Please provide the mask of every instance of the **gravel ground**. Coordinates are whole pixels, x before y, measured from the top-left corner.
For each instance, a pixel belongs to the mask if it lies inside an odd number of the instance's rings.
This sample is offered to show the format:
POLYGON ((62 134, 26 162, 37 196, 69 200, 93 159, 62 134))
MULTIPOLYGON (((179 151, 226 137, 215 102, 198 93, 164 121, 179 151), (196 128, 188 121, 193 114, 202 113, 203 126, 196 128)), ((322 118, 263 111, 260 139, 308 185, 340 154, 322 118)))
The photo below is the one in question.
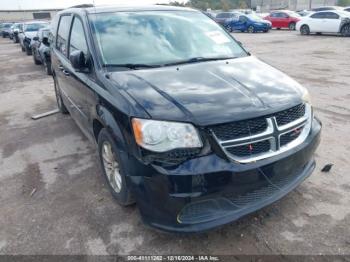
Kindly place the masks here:
POLYGON ((252 34, 238 33, 233 35, 253 54, 290 75, 308 88, 312 96, 316 113, 324 125, 321 144, 316 155, 318 166, 312 176, 294 191, 278 202, 238 221, 208 233, 189 235, 170 235, 145 227, 141 221, 137 207, 121 208, 113 201, 102 178, 94 147, 82 134, 70 117, 58 114, 36 121, 31 120, 31 115, 55 109, 55 102, 52 78, 46 76, 42 67, 34 65, 32 58, 21 52, 19 46, 6 39, 0 39, 0 208, 0 254, 217 254, 350 254, 350 145, 349 141, 350 127, 350 59, 350 39, 333 36, 301 36, 295 32, 281 31, 252 34), (319 170, 327 163, 335 164, 330 173, 323 173, 319 170))

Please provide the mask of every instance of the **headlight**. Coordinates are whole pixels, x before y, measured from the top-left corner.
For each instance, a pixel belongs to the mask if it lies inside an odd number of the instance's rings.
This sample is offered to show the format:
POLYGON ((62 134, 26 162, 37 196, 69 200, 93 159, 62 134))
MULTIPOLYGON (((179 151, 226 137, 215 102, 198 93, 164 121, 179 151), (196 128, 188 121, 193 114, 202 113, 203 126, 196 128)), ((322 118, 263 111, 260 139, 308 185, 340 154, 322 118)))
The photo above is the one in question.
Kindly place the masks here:
POLYGON ((305 88, 304 87, 302 98, 303 101, 311 105, 312 104, 311 102, 311 98, 307 89, 305 88))
POLYGON ((135 118, 131 120, 135 138, 138 145, 142 147, 151 151, 158 152, 165 152, 173 149, 180 148, 197 148, 202 147, 202 142, 199 136, 197 131, 193 125, 185 123, 180 123, 163 121, 149 120, 135 118))

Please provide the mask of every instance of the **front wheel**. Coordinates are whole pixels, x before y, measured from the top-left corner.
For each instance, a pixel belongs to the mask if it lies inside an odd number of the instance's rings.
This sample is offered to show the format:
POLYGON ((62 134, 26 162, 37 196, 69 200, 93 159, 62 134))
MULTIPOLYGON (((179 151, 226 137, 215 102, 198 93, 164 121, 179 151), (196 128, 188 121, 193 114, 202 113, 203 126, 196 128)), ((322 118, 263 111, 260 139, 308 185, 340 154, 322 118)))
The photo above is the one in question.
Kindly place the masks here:
POLYGON ((255 31, 255 30, 253 26, 249 26, 247 30, 248 33, 254 33, 255 31))
POLYGON ((350 37, 350 24, 346 24, 341 28, 341 32, 340 32, 342 36, 346 37, 350 37))
POLYGON ((120 153, 114 141, 115 140, 107 130, 108 129, 102 129, 99 134, 98 139, 98 147, 100 160, 103 171, 104 176, 108 185, 110 191, 112 195, 120 205, 125 206, 131 205, 135 202, 129 189, 126 180, 126 176, 124 166, 120 156, 120 153))
POLYGON ((288 29, 294 31, 296 28, 296 24, 293 22, 291 22, 288 27, 290 28, 288 29))
POLYGON ((52 73, 51 62, 45 60, 44 63, 45 70, 47 74, 48 75, 52 75, 52 73))
POLYGON ((34 49, 32 51, 34 64, 36 65, 40 65, 41 64, 41 60, 40 62, 36 57, 36 53, 34 49))
POLYGON ((309 35, 310 34, 310 30, 308 25, 303 25, 300 29, 301 36, 302 35, 309 35))
POLYGON ((231 26, 229 25, 226 26, 227 31, 232 32, 233 30, 231 26))
POLYGON ((27 45, 25 48, 25 51, 28 56, 32 55, 32 51, 27 45))

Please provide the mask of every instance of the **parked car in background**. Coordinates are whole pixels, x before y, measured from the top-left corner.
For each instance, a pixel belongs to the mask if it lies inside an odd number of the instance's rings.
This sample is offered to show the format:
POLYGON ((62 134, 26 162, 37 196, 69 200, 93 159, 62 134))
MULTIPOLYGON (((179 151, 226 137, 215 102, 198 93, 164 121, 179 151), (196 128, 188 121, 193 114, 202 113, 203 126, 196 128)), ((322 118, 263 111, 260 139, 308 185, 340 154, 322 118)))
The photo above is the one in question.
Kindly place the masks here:
POLYGON ((231 32, 233 31, 250 32, 248 33, 261 32, 268 32, 271 28, 271 22, 265 20, 258 16, 254 14, 242 14, 238 16, 229 20, 225 25, 226 29, 231 32))
POLYGON ((19 41, 21 48, 24 53, 25 51, 27 55, 31 55, 32 54, 31 43, 32 38, 37 35, 37 31, 41 28, 48 27, 49 23, 45 21, 33 21, 29 22, 25 22, 23 25, 23 29, 19 34, 19 41))
POLYGON ((272 24, 272 28, 276 28, 279 29, 284 28, 288 28, 291 30, 295 30, 296 23, 300 20, 301 16, 295 12, 286 10, 282 10, 284 11, 274 11, 264 18, 266 20, 270 21, 272 24))
POLYGON ((2 36, 4 38, 9 36, 11 27, 14 24, 12 23, 3 23, 1 24, 0 33, 2 36))
POLYGON ((234 12, 221 12, 216 15, 214 20, 218 23, 224 26, 228 23, 231 19, 236 18, 238 17, 240 13, 234 12))
POLYGON ((298 10, 300 11, 296 11, 296 13, 303 17, 303 16, 307 16, 308 15, 312 12, 314 11, 304 10, 298 10))
POLYGON ((34 63, 37 65, 43 64, 45 68, 46 73, 50 75, 52 74, 51 65, 50 47, 49 38, 50 28, 42 28, 40 29, 39 29, 36 36, 32 38, 31 44, 33 59, 34 63))
POLYGON ((303 18, 297 23, 296 28, 303 35, 307 35, 311 33, 333 33, 340 34, 343 36, 350 36, 350 13, 345 11, 336 11, 322 11, 313 13, 303 18))
POLYGON ((323 6, 321 7, 313 8, 310 10, 314 12, 325 11, 331 11, 329 10, 336 11, 343 11, 344 9, 343 7, 337 6, 323 6))
POLYGON ((350 12, 350 5, 349 7, 345 7, 344 10, 345 11, 350 12))
POLYGON ((18 36, 19 32, 23 31, 23 23, 16 23, 12 25, 10 32, 10 38, 14 41, 12 42, 17 43, 19 42, 19 38, 18 36))
POLYGON ((50 40, 52 44, 51 56, 57 104, 62 113, 69 113, 83 132, 97 147, 103 176, 112 195, 119 204, 125 206, 136 202, 145 223, 163 230, 179 232, 199 232, 229 223, 270 204, 280 199, 301 184, 315 169, 314 153, 320 141, 321 124, 314 115, 307 90, 287 75, 249 54, 228 32, 201 12, 193 9, 167 6, 125 7, 103 7, 66 9, 58 13, 52 22, 50 40))

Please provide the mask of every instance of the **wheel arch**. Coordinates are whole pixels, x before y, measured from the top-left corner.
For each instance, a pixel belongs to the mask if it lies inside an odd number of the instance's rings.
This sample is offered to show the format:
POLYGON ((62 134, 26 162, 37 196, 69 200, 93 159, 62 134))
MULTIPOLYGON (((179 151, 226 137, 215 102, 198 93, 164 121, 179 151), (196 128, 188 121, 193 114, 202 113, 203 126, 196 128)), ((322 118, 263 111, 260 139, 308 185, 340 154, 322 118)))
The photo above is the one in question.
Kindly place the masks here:
POLYGON ((350 19, 346 19, 343 23, 341 23, 339 31, 340 34, 345 26, 350 26, 350 19))
POLYGON ((119 150, 124 151, 126 151, 126 144, 125 139, 120 127, 112 113, 105 107, 101 105, 98 105, 96 109, 97 109, 97 115, 93 120, 92 125, 94 137, 96 142, 98 142, 98 136, 100 132, 103 128, 106 128, 111 134, 114 138, 119 150))

